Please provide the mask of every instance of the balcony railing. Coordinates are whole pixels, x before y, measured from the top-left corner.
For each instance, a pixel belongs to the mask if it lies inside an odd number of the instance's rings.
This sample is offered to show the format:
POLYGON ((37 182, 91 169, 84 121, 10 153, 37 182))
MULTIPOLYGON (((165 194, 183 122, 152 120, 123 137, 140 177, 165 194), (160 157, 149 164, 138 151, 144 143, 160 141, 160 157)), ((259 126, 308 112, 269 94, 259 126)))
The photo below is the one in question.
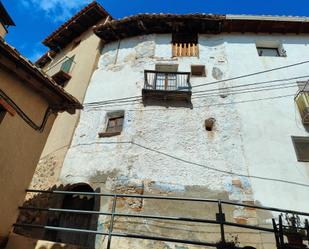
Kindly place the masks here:
POLYGON ((301 116, 302 121, 304 125, 309 125, 309 92, 307 91, 301 91, 296 95, 295 100, 297 105, 301 116))
POLYGON ((65 57, 47 69, 46 72, 49 75, 60 85, 64 86, 64 85, 71 77, 71 73, 73 69, 75 64, 76 64, 74 60, 74 56, 70 58, 70 57, 65 56, 65 57))
POLYGON ((144 99, 149 97, 162 99, 179 100, 191 100, 191 94, 190 73, 188 72, 166 72, 150 70, 145 70, 144 75, 145 75, 145 79, 143 93, 143 97, 144 99))
MULTIPOLYGON (((45 212, 50 215, 54 213, 65 213, 73 215, 92 215, 98 219, 98 216, 110 217, 109 221, 109 225, 103 227, 103 229, 95 230, 80 228, 80 224, 76 223, 76 227, 64 227, 60 225, 48 225, 42 224, 42 221, 34 219, 32 223, 27 223, 23 222, 14 224, 15 228, 20 227, 26 229, 37 229, 62 233, 85 234, 92 234, 96 235, 107 236, 107 245, 103 248, 111 249, 112 239, 119 238, 138 239, 180 243, 188 245, 197 245, 222 249, 224 248, 235 249, 253 248, 249 242, 239 241, 238 242, 247 244, 240 246, 227 238, 229 233, 229 228, 240 228, 239 232, 251 231, 258 233, 261 237, 261 232, 268 233, 273 235, 273 239, 265 243, 270 244, 275 243, 276 249, 292 249, 309 248, 303 242, 308 245, 309 237, 309 225, 308 221, 309 213, 291 210, 240 203, 224 200, 197 198, 145 195, 139 195, 95 192, 81 192, 57 190, 40 190, 28 189, 27 192, 39 194, 67 196, 73 195, 94 197, 98 198, 102 197, 111 198, 109 202, 109 209, 105 211, 82 210, 77 208, 66 209, 49 207, 48 204, 43 207, 39 206, 29 206, 19 207, 20 210, 25 210, 33 213, 38 216, 38 212, 45 212), (168 223, 164 224, 163 222, 173 221, 176 229, 180 227, 182 223, 200 225, 204 224, 216 226, 220 237, 218 242, 209 241, 211 237, 209 236, 203 239, 198 237, 199 230, 188 230, 189 236, 180 238, 171 237, 167 234, 160 236, 157 230, 153 231, 149 230, 150 233, 141 232, 141 225, 136 228, 129 226, 125 229, 114 229, 115 224, 122 221, 117 219, 121 217, 126 217, 128 225, 130 222, 138 222, 137 219, 141 219, 143 224, 147 224, 147 229, 151 220, 157 220, 162 222, 161 228, 167 227, 168 223), (131 213, 120 211, 116 201, 127 199, 127 200, 137 199, 144 201, 161 201, 161 208, 169 202, 175 202, 175 205, 186 202, 193 208, 187 210, 187 215, 181 216, 175 214, 168 216, 160 214, 159 210, 153 209, 152 213, 143 214, 139 212, 131 213), (259 211, 261 213, 264 211, 275 213, 272 219, 272 224, 244 224, 229 220, 226 215, 226 210, 240 208, 259 211), (189 216, 190 212, 196 208, 192 203, 202 203, 205 205, 212 205, 213 211, 209 217, 199 216, 189 216), (302 216, 305 225, 301 227, 287 226, 282 221, 283 214, 290 215, 297 217, 302 216), (284 236, 287 236, 289 232, 295 232, 295 228, 297 234, 302 236, 301 246, 297 247, 292 241, 287 242, 284 236), (282 214, 276 217, 278 212, 282 214)), ((213 229, 211 230, 212 237, 214 235, 213 229)), ((196 215, 200 213, 195 210, 196 215)), ((252 243, 255 243, 253 239, 252 243)))

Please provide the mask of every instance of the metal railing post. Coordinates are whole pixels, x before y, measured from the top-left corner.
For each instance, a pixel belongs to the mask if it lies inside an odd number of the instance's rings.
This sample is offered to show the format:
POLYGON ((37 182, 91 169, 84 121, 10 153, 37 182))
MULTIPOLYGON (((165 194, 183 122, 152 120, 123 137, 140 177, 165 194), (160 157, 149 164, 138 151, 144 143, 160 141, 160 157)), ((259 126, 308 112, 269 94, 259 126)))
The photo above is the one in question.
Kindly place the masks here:
POLYGON ((275 238, 276 244, 277 249, 281 248, 280 247, 280 241, 278 232, 277 225, 274 218, 272 218, 272 221, 275 238))
POLYGON ((225 216, 223 212, 222 211, 222 205, 221 200, 218 200, 218 209, 219 213, 217 213, 217 217, 216 218, 218 222, 219 220, 220 225, 221 239, 221 243, 225 243, 225 235, 224 228, 225 216))
POLYGON ((117 195, 114 195, 113 200, 112 207, 112 211, 110 223, 108 237, 107 249, 110 249, 112 236, 114 222, 115 212, 116 207, 117 195))
POLYGON ((279 215, 279 235, 280 247, 281 249, 284 245, 284 241, 283 228, 282 221, 282 217, 283 216, 279 215))
POLYGON ((157 87, 157 81, 158 75, 156 72, 154 75, 154 84, 155 88, 154 88, 156 91, 157 87))

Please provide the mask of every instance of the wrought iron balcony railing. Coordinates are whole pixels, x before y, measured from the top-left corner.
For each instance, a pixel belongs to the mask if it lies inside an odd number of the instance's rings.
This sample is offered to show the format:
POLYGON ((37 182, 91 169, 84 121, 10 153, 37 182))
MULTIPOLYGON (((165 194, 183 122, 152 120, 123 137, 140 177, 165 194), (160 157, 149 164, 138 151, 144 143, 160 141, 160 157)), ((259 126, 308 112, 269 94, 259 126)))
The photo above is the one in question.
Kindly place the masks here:
POLYGON ((145 75, 145 79, 143 91, 143 97, 144 99, 149 97, 154 98, 174 100, 184 100, 191 101, 191 95, 190 72, 166 72, 151 70, 145 70, 144 75, 145 75))

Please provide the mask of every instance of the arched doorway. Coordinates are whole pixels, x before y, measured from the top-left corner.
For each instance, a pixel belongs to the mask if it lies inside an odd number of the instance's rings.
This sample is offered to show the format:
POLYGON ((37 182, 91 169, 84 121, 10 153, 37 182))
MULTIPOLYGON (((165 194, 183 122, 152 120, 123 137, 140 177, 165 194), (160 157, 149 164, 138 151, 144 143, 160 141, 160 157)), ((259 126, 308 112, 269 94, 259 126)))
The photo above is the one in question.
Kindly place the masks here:
MULTIPOLYGON (((65 228, 71 228, 87 230, 97 230, 97 226, 98 216, 91 214, 85 214, 71 213, 61 212, 56 221, 54 221, 52 225, 65 228)), ((57 242, 82 246, 90 248, 94 248, 95 239, 95 235, 86 233, 82 233, 59 231, 52 233, 48 232, 50 233, 46 236, 51 240, 57 242)), ((83 210, 87 210, 91 211, 98 210, 98 202, 95 200, 100 199, 93 196, 82 195, 76 194, 69 194, 64 196, 61 208, 64 209, 83 210)), ((81 192, 95 192, 88 184, 76 184, 66 189, 66 191, 81 192)))

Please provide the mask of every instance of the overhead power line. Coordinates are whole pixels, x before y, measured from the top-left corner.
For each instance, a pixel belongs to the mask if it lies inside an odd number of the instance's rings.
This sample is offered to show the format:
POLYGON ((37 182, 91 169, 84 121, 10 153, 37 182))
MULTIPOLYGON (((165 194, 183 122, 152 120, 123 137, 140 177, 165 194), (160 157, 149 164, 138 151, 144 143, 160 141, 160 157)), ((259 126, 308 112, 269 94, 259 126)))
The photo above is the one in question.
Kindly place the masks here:
POLYGON ((200 167, 216 172, 228 175, 232 175, 254 179, 277 182, 288 184, 297 185, 303 187, 309 187, 309 184, 305 183, 306 182, 293 181, 284 179, 276 178, 272 178, 264 176, 254 175, 247 174, 234 171, 225 169, 221 169, 204 164, 196 162, 191 161, 190 159, 182 158, 179 157, 171 154, 165 151, 161 151, 144 145, 139 143, 137 143, 134 141, 130 141, 108 142, 101 142, 95 141, 97 142, 86 143, 82 143, 71 146, 71 148, 82 146, 89 146, 101 144, 102 145, 109 145, 116 144, 129 145, 133 145, 141 148, 142 149, 152 152, 159 155, 167 157, 173 160, 178 161, 184 164, 200 167))
POLYGON ((309 75, 305 75, 303 76, 297 76, 288 78, 272 80, 256 82, 252 83, 238 85, 232 86, 223 87, 219 88, 214 88, 205 90, 197 91, 193 92, 194 95, 198 95, 200 93, 216 91, 221 90, 228 90, 232 89, 245 87, 254 85, 258 85, 270 83, 274 83, 284 81, 296 80, 298 79, 309 78, 309 75))
MULTIPOLYGON (((297 81, 289 82, 293 79, 308 78, 309 74, 304 76, 301 76, 282 79, 266 81, 250 83, 251 84, 239 85, 235 86, 218 88, 214 89, 209 89, 204 91, 200 91, 196 94, 193 94, 192 99, 195 99, 203 97, 209 97, 220 96, 223 94, 230 95, 248 93, 260 92, 262 91, 282 89, 286 88, 297 87, 297 81), (288 81, 288 82, 277 84, 267 85, 263 85, 265 84, 275 82, 281 82, 284 81, 288 81), (255 85, 257 87, 251 87, 255 85)), ((117 106, 123 106, 127 105, 140 104, 142 100, 140 97, 139 99, 127 100, 120 101, 116 102, 115 101, 111 102, 104 101, 100 102, 94 102, 89 105, 84 105, 87 107, 97 107, 104 106, 108 107, 117 106)))
POLYGON ((217 96, 228 95, 232 95, 246 93, 253 93, 257 92, 275 90, 280 89, 293 88, 298 86, 296 82, 290 82, 292 83, 284 84, 280 84, 268 86, 261 86, 235 90, 230 91, 226 92, 218 93, 208 93, 202 94, 195 96, 191 97, 194 99, 200 98, 217 96))
POLYGON ((304 61, 296 63, 270 69, 256 72, 239 76, 234 77, 226 79, 224 79, 207 83, 200 84, 198 85, 192 86, 192 88, 197 88, 202 86, 209 85, 217 84, 223 82, 245 78, 253 76, 267 73, 284 69, 301 65, 309 63, 309 60, 305 61, 304 61))
MULTIPOLYGON (((288 68, 297 66, 309 63, 309 60, 305 61, 304 61, 279 67, 261 71, 256 72, 239 76, 234 77, 210 82, 192 86, 192 88, 197 88, 203 86, 216 84, 224 82, 226 82, 243 78, 251 77, 251 76, 263 74, 288 68)), ((99 104, 105 104, 111 102, 116 102, 124 100, 130 102, 127 100, 131 100, 134 102, 143 97, 140 95, 136 95, 134 96, 112 99, 101 101, 85 103, 84 106, 87 106, 99 104)), ((299 77, 295 77, 295 79, 297 79, 303 78, 308 76, 297 76, 299 77)), ((194 93, 204 92, 202 91, 198 91, 194 93)), ((207 91, 209 90, 205 90, 203 91, 207 91)))

